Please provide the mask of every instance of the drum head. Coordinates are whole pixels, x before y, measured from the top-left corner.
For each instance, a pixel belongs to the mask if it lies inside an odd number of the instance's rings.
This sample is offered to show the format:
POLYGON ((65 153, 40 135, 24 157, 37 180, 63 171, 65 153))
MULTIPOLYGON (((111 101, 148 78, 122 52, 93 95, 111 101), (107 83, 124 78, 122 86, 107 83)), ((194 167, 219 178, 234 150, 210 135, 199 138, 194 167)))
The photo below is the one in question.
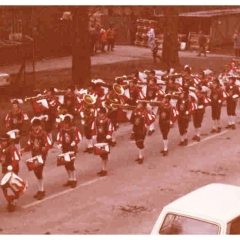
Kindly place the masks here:
POLYGON ((12 174, 13 173, 10 172, 6 173, 3 177, 1 181, 1 186, 4 186, 10 179, 12 175, 12 174))

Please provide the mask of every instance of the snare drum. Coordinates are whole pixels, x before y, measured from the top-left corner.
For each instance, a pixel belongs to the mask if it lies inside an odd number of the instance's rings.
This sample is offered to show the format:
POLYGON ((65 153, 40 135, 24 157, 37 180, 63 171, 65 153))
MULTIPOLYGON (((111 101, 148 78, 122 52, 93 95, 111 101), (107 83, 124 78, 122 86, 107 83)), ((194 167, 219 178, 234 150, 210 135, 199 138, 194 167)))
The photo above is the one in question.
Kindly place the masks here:
POLYGON ((36 156, 27 160, 26 161, 27 166, 29 171, 31 171, 40 166, 44 164, 44 162, 41 155, 37 155, 39 156, 36 156))
POLYGON ((96 155, 109 154, 110 152, 110 148, 108 143, 98 143, 94 144, 94 154, 96 155))
POLYGON ((57 166, 66 165, 66 164, 71 162, 75 160, 76 156, 75 158, 75 153, 71 151, 72 152, 69 152, 58 155, 57 160, 57 166))
POLYGON ((24 181, 18 176, 12 172, 7 172, 3 177, 0 184, 3 190, 6 189, 10 188, 17 197, 18 197, 23 194, 26 190, 28 186, 26 182, 24 181))

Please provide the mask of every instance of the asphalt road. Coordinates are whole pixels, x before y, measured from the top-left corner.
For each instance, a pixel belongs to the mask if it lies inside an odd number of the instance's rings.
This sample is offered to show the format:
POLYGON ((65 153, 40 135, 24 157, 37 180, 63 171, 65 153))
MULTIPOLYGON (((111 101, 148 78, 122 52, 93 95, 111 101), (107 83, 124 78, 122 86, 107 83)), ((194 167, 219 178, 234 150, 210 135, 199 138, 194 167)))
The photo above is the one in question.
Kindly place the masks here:
MULTIPOLYGON (((5 210, 5 200, 1 197, 0 211, 3 220, 0 225, 3 234, 42 234, 46 233, 55 234, 149 234, 163 206, 173 200, 203 185, 214 182, 228 183, 239 185, 240 181, 238 174, 240 167, 239 162, 240 147, 238 143, 238 135, 240 131, 239 123, 236 130, 224 130, 219 134, 210 134, 211 127, 210 108, 208 108, 205 115, 202 132, 203 134, 201 142, 195 143, 191 139, 194 135, 192 123, 190 123, 189 138, 189 145, 185 147, 178 147, 179 137, 177 125, 171 130, 169 138, 169 156, 163 157, 160 153, 162 142, 157 123, 155 133, 150 137, 146 137, 145 160, 143 164, 139 165, 134 161, 137 156, 137 150, 134 143, 129 140, 131 126, 127 124, 121 127, 117 133, 117 146, 112 149, 108 169, 109 175, 103 178, 98 177, 96 173, 100 168, 100 161, 95 155, 82 153, 86 146, 85 139, 79 146, 79 151, 76 163, 78 183, 77 189, 67 189, 62 186, 67 177, 64 167, 56 167, 56 155, 60 153, 56 146, 50 151, 44 173, 47 196, 43 201, 36 201, 31 197, 37 191, 37 184, 32 172, 27 171, 24 161, 21 162, 21 171, 20 176, 29 181, 29 187, 25 194, 19 199, 17 212, 9 213, 5 210)), ((224 127, 227 123, 225 106, 222 113, 224 127)), ((30 153, 25 153, 22 159, 27 159, 30 153)), ((238 107, 238 115, 240 110, 238 107)))
MULTIPOLYGON (((46 197, 43 201, 35 201, 32 196, 37 192, 37 182, 32 172, 28 171, 24 161, 30 157, 30 153, 24 153, 19 176, 28 181, 29 187, 25 194, 19 199, 17 211, 13 213, 8 213, 5 208, 6 202, 3 195, 0 199, 0 211, 2 219, 0 226, 0 233, 5 234, 131 234, 149 234, 163 206, 175 199, 195 189, 208 183, 217 182, 240 185, 240 180, 238 176, 240 147, 238 143, 238 136, 240 129, 238 121, 236 130, 224 130, 219 134, 210 134, 211 128, 210 108, 207 108, 202 129, 203 136, 200 143, 195 143, 191 139, 194 135, 193 127, 191 121, 189 131, 189 144, 186 148, 177 146, 180 140, 177 125, 171 130, 169 137, 169 155, 164 158, 160 152, 163 147, 162 139, 156 122, 156 131, 151 137, 147 137, 145 143, 145 159, 143 164, 139 165, 134 161, 137 157, 137 149, 134 142, 129 141, 131 130, 130 124, 124 124, 117 132, 117 146, 111 149, 110 159, 108 166, 108 176, 101 178, 96 175, 101 166, 100 159, 92 154, 82 153, 86 146, 85 139, 79 145, 79 151, 76 162, 78 185, 76 189, 69 189, 61 186, 68 179, 64 167, 56 167, 56 157, 61 151, 55 146, 50 150, 46 166, 44 170, 46 197)), ((112 58, 105 60, 104 56, 95 56, 92 61, 102 63, 106 61, 124 61, 143 57, 150 58, 149 49, 141 48, 135 49, 137 55, 131 50, 135 47, 126 47, 125 52, 121 51, 112 54, 112 58)), ((63 62, 58 59, 43 61, 37 64, 37 71, 43 70, 47 65, 56 67, 69 66, 71 60, 67 57, 63 62)), ((226 63, 233 56, 217 55, 211 54, 208 58, 224 60, 226 63)), ((185 62, 192 58, 192 61, 196 61, 195 53, 181 52, 180 54, 185 55, 185 62)), ((0 71, 16 71, 18 66, 0 66, 0 71)), ((223 127, 227 125, 226 107, 223 107, 222 116, 223 127)), ((240 114, 240 105, 236 113, 240 114)), ((29 62, 28 67, 32 67, 29 62)))

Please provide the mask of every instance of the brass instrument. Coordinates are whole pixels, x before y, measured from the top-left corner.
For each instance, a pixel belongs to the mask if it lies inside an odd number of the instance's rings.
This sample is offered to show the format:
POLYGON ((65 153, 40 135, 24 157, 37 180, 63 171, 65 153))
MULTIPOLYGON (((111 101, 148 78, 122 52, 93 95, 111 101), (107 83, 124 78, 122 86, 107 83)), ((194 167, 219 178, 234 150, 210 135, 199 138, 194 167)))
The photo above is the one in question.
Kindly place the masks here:
POLYGON ((113 103, 109 105, 112 107, 124 109, 131 110, 133 110, 137 107, 135 106, 134 106, 126 104, 117 104, 113 103))
POLYGON ((125 93, 124 88, 122 85, 115 83, 113 85, 113 91, 118 95, 124 95, 124 91, 125 93))
POLYGON ((127 80, 133 80, 134 76, 132 75, 122 75, 124 76, 115 77, 115 81, 116 83, 120 81, 127 80))
POLYGON ((176 99, 178 99, 183 92, 179 91, 179 92, 174 91, 176 92, 174 92, 167 94, 171 96, 171 98, 176 99))
POLYGON ((93 82, 96 80, 92 79, 91 82, 92 84, 102 86, 103 87, 112 88, 112 85, 114 84, 103 82, 93 82))
POLYGON ((144 103, 148 104, 152 106, 160 106, 161 104, 161 102, 159 101, 143 100, 137 100, 137 103, 144 103))
MULTIPOLYGON (((150 83, 148 82, 144 82, 138 81, 137 84, 142 85, 148 85, 150 83)), ((155 83, 158 85, 166 85, 166 83, 155 83)), ((162 81, 164 81, 163 79, 162 81)))
POLYGON ((89 94, 85 94, 83 98, 84 103, 88 105, 94 105, 96 102, 96 97, 93 96, 89 94))
POLYGON ((37 100, 44 99, 48 97, 47 95, 40 95, 42 94, 35 96, 31 97, 27 97, 23 100, 26 102, 26 101, 37 100))

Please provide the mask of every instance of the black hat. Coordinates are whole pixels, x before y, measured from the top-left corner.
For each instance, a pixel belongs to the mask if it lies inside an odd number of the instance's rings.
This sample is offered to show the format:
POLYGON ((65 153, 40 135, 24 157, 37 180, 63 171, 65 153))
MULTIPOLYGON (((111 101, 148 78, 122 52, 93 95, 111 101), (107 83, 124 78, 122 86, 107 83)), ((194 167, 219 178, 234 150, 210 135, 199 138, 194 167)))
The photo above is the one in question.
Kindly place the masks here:
POLYGON ((102 107, 99 108, 99 113, 101 113, 106 114, 107 112, 106 108, 102 107))
POLYGON ((230 80, 230 79, 234 81, 237 79, 235 77, 231 76, 227 78, 230 80))
POLYGON ((34 119, 32 122, 32 126, 37 126, 41 125, 41 123, 40 119, 34 119))
POLYGON ((171 100, 171 95, 169 94, 165 94, 164 97, 165 98, 169 101, 171 100))
POLYGON ((69 116, 65 116, 64 119, 64 123, 71 123, 71 117, 69 116))
POLYGON ((202 86, 198 84, 196 87, 197 90, 202 91, 202 86))
POLYGON ((10 140, 10 136, 6 133, 4 135, 3 133, 0 137, 0 141, 6 141, 10 140))
POLYGON ((151 70, 150 72, 151 74, 155 75, 155 70, 151 70))
POLYGON ((217 83, 219 86, 220 83, 218 78, 215 78, 213 81, 213 83, 217 83))
POLYGON ((19 104, 19 101, 17 99, 13 99, 15 100, 12 100, 12 104, 19 104))

